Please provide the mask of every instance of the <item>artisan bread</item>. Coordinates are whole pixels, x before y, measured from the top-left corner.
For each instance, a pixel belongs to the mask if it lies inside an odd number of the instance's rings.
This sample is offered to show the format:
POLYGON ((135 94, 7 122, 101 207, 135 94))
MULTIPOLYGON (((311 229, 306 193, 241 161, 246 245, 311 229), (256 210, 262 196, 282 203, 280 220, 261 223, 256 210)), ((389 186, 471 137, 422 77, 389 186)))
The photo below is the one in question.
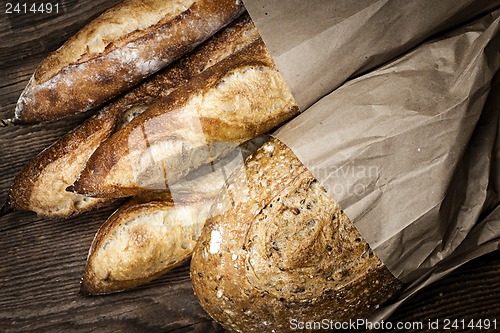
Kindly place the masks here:
POLYGON ((91 246, 81 287, 82 293, 92 295, 120 291, 141 285, 152 280, 189 259, 205 222, 209 216, 209 212, 215 198, 230 174, 241 164, 245 158, 265 141, 267 137, 260 137, 246 143, 223 159, 213 164, 202 167, 190 174, 172 188, 172 192, 152 193, 134 198, 114 212, 98 231, 91 246))
POLYGON ((236 18, 244 11, 244 6, 237 0, 128 0, 110 9, 86 26, 60 48, 46 58, 38 67, 19 99, 15 112, 14 123, 31 123, 54 120, 72 114, 89 110, 98 106, 136 84, 142 79, 164 67, 190 50, 236 18))
POLYGON ((212 217, 206 222, 191 261, 191 274, 194 290, 203 308, 227 329, 236 332, 293 332, 292 321, 320 321, 324 319, 335 321, 344 321, 365 316, 387 300, 401 288, 401 284, 379 260, 338 205, 305 167, 300 162, 290 149, 275 139, 271 139, 246 160, 245 165, 233 173, 212 208, 212 217))
POLYGON ((74 183, 89 158, 98 146, 114 132, 121 128, 159 99, 168 95, 174 90, 211 66, 255 41, 259 38, 259 34, 247 14, 245 14, 181 59, 148 79, 104 108, 31 160, 25 168, 17 175, 11 188, 7 205, 16 210, 30 210, 45 218, 64 218, 108 204, 113 200, 103 198, 92 198, 66 191, 66 188, 74 183))
POLYGON ((95 197, 120 197, 138 195, 147 191, 168 189, 168 185, 175 182, 202 165, 207 164, 227 154, 240 144, 269 131, 297 114, 298 109, 286 84, 277 69, 263 42, 259 38, 256 42, 214 65, 133 119, 127 126, 115 133, 93 153, 72 189, 78 193, 95 197))
POLYGON ((76 128, 71 131, 32 159, 28 163, 16 176, 10 188, 7 204, 12 210, 26 210, 35 212, 39 216, 50 219, 57 218, 66 218, 79 213, 103 206, 113 201, 109 199, 99 198, 92 198, 66 191, 67 186, 73 183, 78 176, 85 163, 97 146, 113 132, 118 115, 119 109, 114 108, 99 113, 92 117, 76 128))
POLYGON ((161 275, 166 271, 186 261, 192 252, 209 212, 211 201, 202 199, 189 202, 177 203, 158 194, 156 199, 149 197, 142 202, 135 200, 122 207, 112 215, 98 231, 90 249, 87 263, 81 286, 81 293, 87 295, 95 295, 120 291, 141 285, 154 279, 161 275))

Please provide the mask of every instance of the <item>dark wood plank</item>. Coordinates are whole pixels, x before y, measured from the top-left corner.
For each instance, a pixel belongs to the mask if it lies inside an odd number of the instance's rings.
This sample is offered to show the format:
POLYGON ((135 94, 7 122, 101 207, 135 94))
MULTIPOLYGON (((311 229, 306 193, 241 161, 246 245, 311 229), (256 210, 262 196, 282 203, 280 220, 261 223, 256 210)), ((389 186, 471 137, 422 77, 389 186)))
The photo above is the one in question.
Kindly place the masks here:
MULTIPOLYGON (((187 263, 154 282, 128 292, 96 297, 84 297, 79 294, 79 282, 84 269, 88 249, 96 230, 117 205, 62 221, 46 221, 29 212, 16 212, 0 218, 0 332, 56 332, 60 331, 91 332, 224 332, 201 308, 192 292, 187 263)), ((119 2, 115 0, 93 1, 61 0, 62 10, 59 15, 24 15, 8 16, 0 12, 0 118, 11 117, 18 97, 39 62, 51 51, 55 49, 82 26, 105 9, 119 2)), ((400 309, 392 318, 399 321, 422 320, 429 318, 445 318, 458 315, 464 318, 490 318, 500 313, 498 298, 500 294, 500 256, 496 253, 468 264, 447 278, 427 288, 400 309)), ((4 200, 14 177, 31 158, 83 120, 86 114, 53 123, 24 127, 0 128, 0 203, 4 200)))
MULTIPOLYGON (((67 220, 53 221, 44 220, 29 212, 16 212, 0 218, 0 332, 48 332, 66 330, 78 332, 194 332, 221 331, 220 326, 213 322, 198 304, 191 287, 188 263, 160 279, 133 291, 97 297, 85 297, 79 294, 80 279, 83 272, 89 247, 97 229, 118 205, 67 220)), ((17 99, 39 62, 50 52, 54 50, 86 23, 106 9, 120 2, 116 0, 101 1, 62 1, 63 9, 59 15, 42 16, 24 15, 8 16, 0 12, 0 119, 12 117, 17 99)), ((4 202, 9 187, 15 176, 30 159, 86 118, 89 115, 79 115, 57 122, 32 126, 0 128, 0 153, 2 157, 0 164, 0 202, 4 202)))

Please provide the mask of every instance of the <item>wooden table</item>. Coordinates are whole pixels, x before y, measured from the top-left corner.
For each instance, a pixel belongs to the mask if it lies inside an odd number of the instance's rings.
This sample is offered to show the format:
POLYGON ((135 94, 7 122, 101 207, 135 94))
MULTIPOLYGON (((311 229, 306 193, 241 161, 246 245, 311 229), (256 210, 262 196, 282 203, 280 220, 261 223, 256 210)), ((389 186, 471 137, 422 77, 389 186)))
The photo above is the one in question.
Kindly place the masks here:
MULTIPOLYGON (((44 220, 29 212, 16 212, 0 218, 0 332, 169 332, 219 332, 223 331, 199 306, 191 287, 188 264, 178 268, 160 279, 140 288, 128 292, 96 297, 84 297, 79 294, 79 282, 85 266, 87 252, 96 230, 117 205, 66 220, 50 221, 44 220)), ((86 23, 104 10, 120 1, 116 0, 94 1, 60 0, 58 14, 5 14, 5 7, 0 14, 0 118, 11 117, 18 97, 37 65, 50 51, 54 50, 86 23)), ((444 279, 424 290, 397 311, 391 319, 398 321, 425 321, 438 318, 500 318, 500 257, 497 252, 471 262, 444 279)), ((84 119, 87 115, 79 116, 52 123, 25 127, 0 128, 0 202, 4 200, 15 175, 34 156, 84 119)))

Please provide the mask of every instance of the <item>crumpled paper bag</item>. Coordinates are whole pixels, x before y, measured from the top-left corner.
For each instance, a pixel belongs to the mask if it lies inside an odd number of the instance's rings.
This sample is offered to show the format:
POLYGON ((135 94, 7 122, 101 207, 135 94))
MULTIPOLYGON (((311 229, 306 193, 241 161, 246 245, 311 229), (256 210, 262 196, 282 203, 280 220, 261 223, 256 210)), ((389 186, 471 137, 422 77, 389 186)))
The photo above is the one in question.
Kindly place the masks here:
MULTIPOLYGON (((445 3, 374 1, 363 2, 330 11, 310 10, 327 28, 307 28, 311 22, 301 22, 299 14, 289 14, 286 10, 294 7, 291 3, 270 5, 246 0, 246 5, 304 113, 284 126, 273 135, 289 146, 340 204, 378 256, 395 276, 409 285, 398 300, 374 313, 371 319, 378 320, 387 317, 400 303, 420 289, 473 258, 500 248, 499 167, 500 151, 498 118, 500 85, 492 83, 500 65, 500 10, 492 11, 469 24, 463 24, 463 9, 482 3, 462 1, 445 3), (346 79, 363 73, 415 44, 415 49, 373 71, 349 81, 336 90, 346 79), (446 26, 454 26, 461 21, 462 26, 418 46, 428 36, 446 26), (265 25, 271 21, 270 27, 286 27, 273 33, 265 25), (429 16, 418 16, 430 8, 434 12, 429 16), (341 17, 335 19, 328 15, 339 12, 341 17), (287 32, 298 21, 300 28, 287 32), (303 33, 290 42, 297 30, 303 33)), ((314 1, 300 6, 297 11, 319 7, 326 2, 314 1)), ((491 1, 488 6, 475 9, 477 14, 499 6, 491 1)))
POLYGON ((368 71, 405 52, 433 35, 461 24, 468 20, 500 7, 500 0, 408 0, 404 1, 388 0, 307 0, 244 0, 245 5, 275 61, 277 66, 287 82, 301 110, 305 110, 315 102, 335 89, 349 78, 368 71))
MULTIPOLYGON (((500 66, 499 42, 500 32, 500 10, 473 23, 419 47, 402 57, 376 70, 349 82, 318 102, 301 115, 280 129, 275 136, 288 145, 340 204, 373 249, 395 276, 406 282, 412 281, 451 253, 463 240, 483 210, 481 187, 487 187, 487 179, 483 180, 483 172, 489 172, 488 168, 477 173, 469 186, 466 175, 475 165, 468 166, 463 159, 472 153, 467 148, 486 101, 493 76, 500 66), (483 182, 473 190, 466 187, 476 184, 476 179, 483 182)), ((481 163, 481 156, 476 156, 476 163, 481 163)))

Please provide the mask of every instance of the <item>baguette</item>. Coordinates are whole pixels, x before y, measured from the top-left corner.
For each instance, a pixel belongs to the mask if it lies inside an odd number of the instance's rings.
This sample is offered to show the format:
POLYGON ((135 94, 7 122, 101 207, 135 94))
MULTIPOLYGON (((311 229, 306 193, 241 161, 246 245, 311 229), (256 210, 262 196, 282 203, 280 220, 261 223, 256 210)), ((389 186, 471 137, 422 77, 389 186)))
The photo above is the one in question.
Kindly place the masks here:
POLYGON ((153 280, 172 268, 186 261, 192 252, 208 214, 211 204, 210 200, 199 199, 194 201, 180 202, 174 203, 169 194, 156 193, 155 197, 149 194, 146 198, 140 197, 128 203, 112 214, 98 231, 90 248, 86 267, 82 280, 80 292, 85 295, 93 295, 104 294, 121 291, 142 285, 153 280))
POLYGON ((54 143, 32 159, 28 163, 16 176, 10 188, 7 201, 4 206, 14 210, 25 210, 35 212, 38 216, 49 219, 67 218, 73 215, 109 204, 114 200, 102 198, 92 198, 73 193, 66 192, 66 187, 76 179, 85 163, 97 146, 113 132, 118 115, 118 108, 111 108, 105 112, 101 112, 92 117, 54 143))
POLYGON ((225 175, 231 174, 244 159, 266 140, 266 136, 255 139, 246 143, 222 160, 212 165, 202 167, 189 175, 173 188, 174 192, 153 193, 134 198, 114 212, 98 231, 91 246, 81 286, 81 293, 88 295, 103 294, 125 290, 147 283, 189 259, 205 222, 209 216, 209 212, 215 198, 227 179, 225 175))
POLYGON ((37 156, 17 175, 11 188, 7 205, 16 210, 30 210, 45 218, 64 218, 108 204, 114 200, 100 198, 92 198, 66 191, 66 188, 74 183, 88 159, 98 146, 114 132, 124 126, 158 99, 166 96, 177 88, 216 63, 257 40, 260 36, 248 15, 245 14, 180 60, 151 77, 129 92, 107 106, 37 156))
POLYGON ((286 84, 276 68, 261 39, 211 67, 188 83, 154 105, 133 120, 124 128, 114 134, 94 152, 72 189, 78 193, 94 197, 121 197, 138 195, 146 191, 168 189, 169 183, 174 183, 193 170, 227 154, 240 144, 269 131, 297 114, 298 109, 286 84))
POLYGON ((86 26, 60 48, 48 56, 38 67, 18 100, 13 123, 24 124, 55 120, 79 112, 83 112, 95 108, 136 84, 146 77, 164 67, 190 50, 236 18, 244 11, 244 6, 237 0, 127 0, 107 11, 86 26))
POLYGON ((379 260, 338 205, 305 167, 287 147, 275 139, 271 139, 245 161, 245 165, 232 174, 212 209, 212 217, 206 223, 193 254, 191 264, 191 275, 195 292, 204 309, 228 330, 236 332, 292 332, 291 320, 304 321, 320 321, 324 319, 336 321, 345 321, 365 316, 400 290, 402 285, 379 260))

